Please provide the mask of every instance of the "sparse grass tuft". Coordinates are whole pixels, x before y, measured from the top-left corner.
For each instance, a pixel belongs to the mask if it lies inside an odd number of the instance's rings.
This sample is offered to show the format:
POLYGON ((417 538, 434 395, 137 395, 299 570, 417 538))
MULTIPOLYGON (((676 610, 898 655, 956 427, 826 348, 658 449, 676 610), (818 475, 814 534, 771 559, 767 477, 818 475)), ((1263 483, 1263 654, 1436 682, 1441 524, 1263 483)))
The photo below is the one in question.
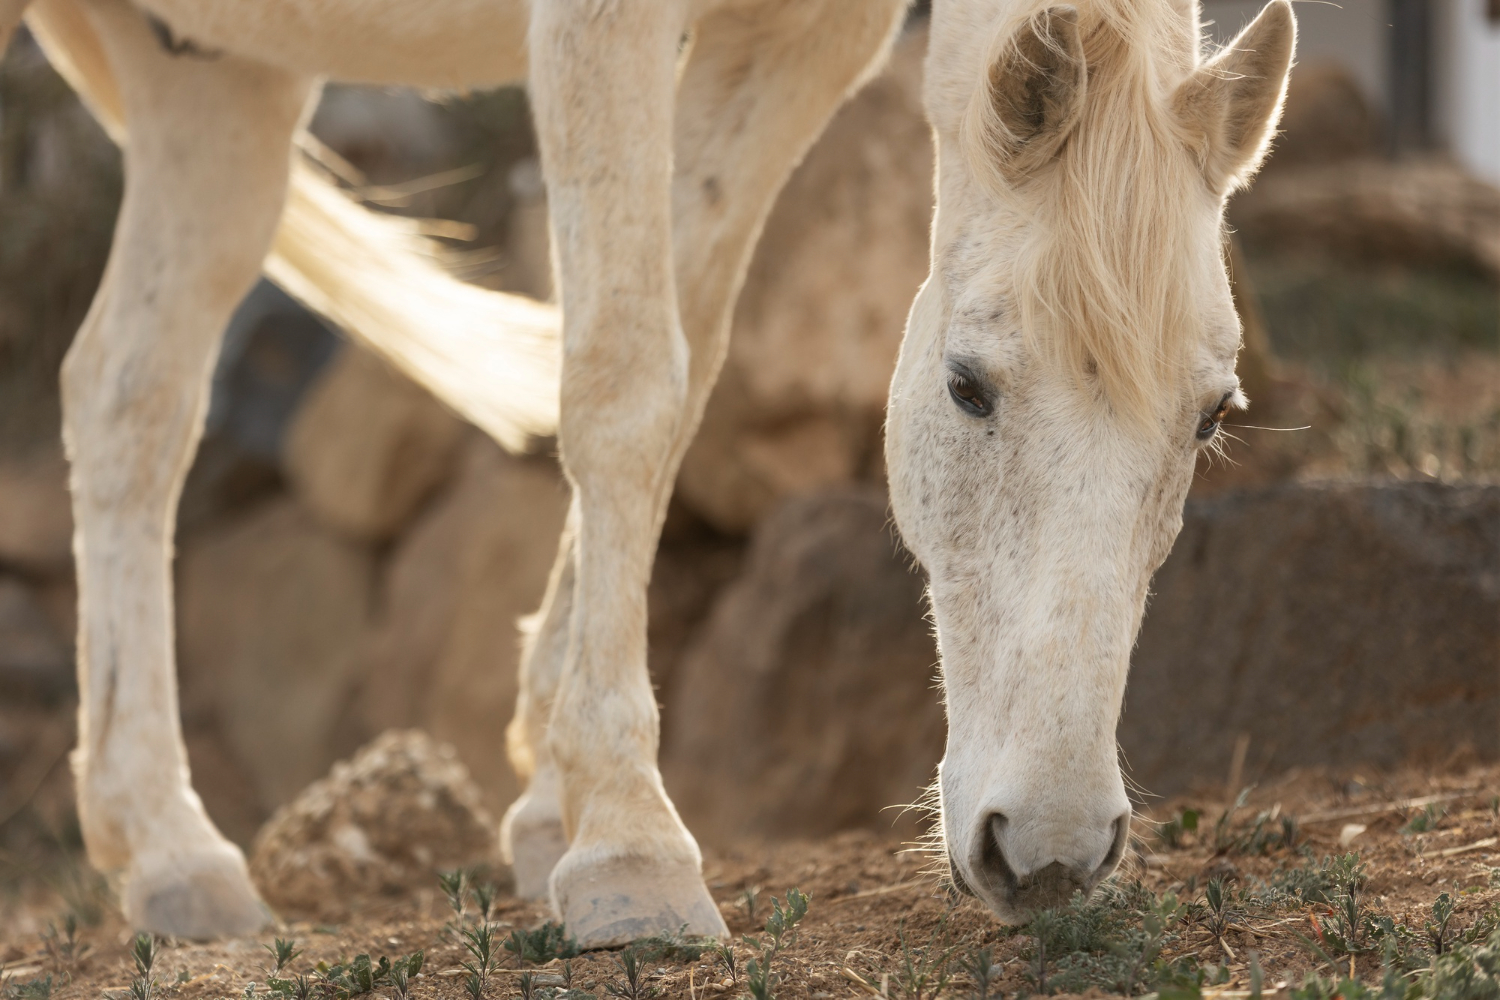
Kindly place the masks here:
POLYGON ((136 935, 130 953, 138 974, 128 987, 132 1000, 155 1000, 158 983, 154 976, 155 963, 160 954, 160 944, 152 934, 141 933, 136 935))
POLYGON ((1184 839, 1184 834, 1197 832, 1200 816, 1197 810, 1184 808, 1175 816, 1157 826, 1157 837, 1161 844, 1170 849, 1176 849, 1182 846, 1184 839))
POLYGON ((69 911, 64 918, 61 931, 55 922, 49 922, 48 928, 42 935, 44 945, 53 962, 59 966, 72 966, 87 950, 87 945, 81 944, 78 938, 79 921, 75 913, 69 911))
POLYGON ((952 958, 957 949, 948 945, 948 932, 946 917, 927 946, 912 948, 903 925, 897 933, 902 951, 901 961, 896 980, 904 1000, 932 1000, 945 989, 952 977, 952 958))
POLYGON ((623 980, 613 980, 605 984, 605 989, 608 994, 621 1000, 647 1000, 661 992, 650 984, 650 976, 646 971, 641 957, 634 947, 629 946, 622 950, 617 964, 624 976, 623 980))
POLYGON ((960 967, 971 979, 974 989, 974 1000, 988 1000, 992 984, 1000 977, 1001 969, 994 963, 992 949, 985 947, 972 949, 965 957, 959 960, 960 967))
POLYGON ((1175 941, 1187 908, 1171 892, 1158 899, 1139 882, 1122 887, 1107 882, 1091 901, 1078 896, 1066 906, 1038 913, 1025 929, 1032 939, 1022 956, 1031 964, 1026 976, 1039 993, 1081 993, 1093 988, 1129 996, 1147 990, 1187 982, 1198 983, 1201 972, 1189 959, 1170 964, 1160 957, 1164 948, 1175 941))
POLYGON ((274 944, 263 946, 266 951, 272 956, 273 966, 268 973, 271 978, 279 978, 291 961, 302 953, 297 949, 295 940, 285 940, 278 937, 274 939, 274 944))
POLYGON ((1402 829, 1403 833, 1414 834, 1428 833, 1436 830, 1446 815, 1447 807, 1434 803, 1428 805, 1420 812, 1415 814, 1405 825, 1402 829))
POLYGON ((549 921, 540 927, 530 931, 514 930, 508 939, 503 942, 504 949, 514 954, 519 962, 540 965, 559 958, 573 958, 581 953, 576 940, 567 934, 565 925, 549 921))
POLYGON ((686 933, 687 924, 682 924, 676 932, 639 939, 631 944, 646 961, 696 962, 706 953, 712 952, 719 943, 713 938, 690 935, 686 933))

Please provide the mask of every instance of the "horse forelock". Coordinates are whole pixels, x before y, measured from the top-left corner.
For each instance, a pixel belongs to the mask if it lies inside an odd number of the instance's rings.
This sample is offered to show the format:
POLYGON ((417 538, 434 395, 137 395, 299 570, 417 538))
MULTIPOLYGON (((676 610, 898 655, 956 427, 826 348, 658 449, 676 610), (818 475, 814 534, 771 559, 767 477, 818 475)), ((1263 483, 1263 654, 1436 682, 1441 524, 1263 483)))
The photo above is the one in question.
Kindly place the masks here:
POLYGON ((1194 298, 1202 265, 1204 180, 1187 147, 1169 98, 1200 60, 1196 4, 1183 0, 1099 0, 1079 4, 1079 20, 1088 69, 1086 94, 1078 122, 1048 168, 1017 186, 996 193, 1036 222, 1013 263, 1014 292, 1022 326, 1041 353, 1063 367, 1080 385, 1095 386, 1115 411, 1146 426, 1158 427, 1173 414, 1189 382, 1201 330, 1194 298))

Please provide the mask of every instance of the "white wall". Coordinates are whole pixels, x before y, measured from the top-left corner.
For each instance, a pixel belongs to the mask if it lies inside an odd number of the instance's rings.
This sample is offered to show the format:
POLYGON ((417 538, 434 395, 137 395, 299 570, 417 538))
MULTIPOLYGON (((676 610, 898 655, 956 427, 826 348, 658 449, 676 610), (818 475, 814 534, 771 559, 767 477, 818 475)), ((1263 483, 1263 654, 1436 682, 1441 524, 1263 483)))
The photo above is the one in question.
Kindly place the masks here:
POLYGON ((1487 20, 1485 0, 1448 0, 1436 26, 1437 124, 1450 151, 1469 169, 1492 183, 1500 184, 1500 24, 1487 20))

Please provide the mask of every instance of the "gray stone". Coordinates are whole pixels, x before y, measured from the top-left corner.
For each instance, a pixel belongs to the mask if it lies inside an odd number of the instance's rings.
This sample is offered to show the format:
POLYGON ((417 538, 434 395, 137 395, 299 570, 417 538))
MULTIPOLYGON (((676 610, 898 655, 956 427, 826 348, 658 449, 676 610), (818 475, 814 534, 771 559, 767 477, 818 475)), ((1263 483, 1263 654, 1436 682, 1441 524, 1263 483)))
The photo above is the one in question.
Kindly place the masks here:
POLYGON ((1127 691, 1119 738, 1133 778, 1151 792, 1171 795, 1198 779, 1224 781, 1238 736, 1250 735, 1245 780, 1305 765, 1392 767, 1410 761, 1440 764, 1466 745, 1488 760, 1500 752, 1500 488, 1404 483, 1380 484, 1284 485, 1189 503, 1182 535, 1157 577, 1127 691))
POLYGON ((753 835, 818 836, 843 828, 891 824, 897 817, 881 808, 913 802, 932 779, 943 741, 944 724, 934 684, 936 653, 923 617, 923 581, 889 531, 885 495, 877 489, 850 487, 784 503, 756 530, 742 577, 723 592, 706 626, 677 668, 663 716, 667 731, 661 761, 668 789, 694 832, 710 841, 753 835))

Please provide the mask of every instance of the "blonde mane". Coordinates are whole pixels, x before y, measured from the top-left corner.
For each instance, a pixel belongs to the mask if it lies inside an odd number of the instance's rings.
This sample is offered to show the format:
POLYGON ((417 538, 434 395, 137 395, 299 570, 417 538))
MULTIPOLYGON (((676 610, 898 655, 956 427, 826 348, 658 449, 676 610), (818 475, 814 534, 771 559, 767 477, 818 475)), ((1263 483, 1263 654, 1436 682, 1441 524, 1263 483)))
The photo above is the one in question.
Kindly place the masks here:
MULTIPOLYGON (((1015 262, 1015 295, 1023 328, 1045 355, 1053 358, 1082 385, 1095 384, 1114 409, 1147 425, 1159 425, 1162 402, 1177 399, 1189 373, 1197 330, 1191 298, 1195 215, 1187 203, 1205 184, 1171 104, 1173 91, 1199 64, 1199 32, 1196 5, 1169 0, 1097 0, 1079 5, 1079 24, 1087 65, 1086 94, 1078 120, 1050 166, 1022 182, 1008 182, 990 167, 977 165, 996 196, 1035 222, 1015 262)), ((977 140, 991 104, 981 86, 964 122, 969 155, 993 162, 977 140)), ((1025 21, 1039 17, 1045 5, 1037 1, 1012 14, 996 36, 1009 44, 1025 21)))

